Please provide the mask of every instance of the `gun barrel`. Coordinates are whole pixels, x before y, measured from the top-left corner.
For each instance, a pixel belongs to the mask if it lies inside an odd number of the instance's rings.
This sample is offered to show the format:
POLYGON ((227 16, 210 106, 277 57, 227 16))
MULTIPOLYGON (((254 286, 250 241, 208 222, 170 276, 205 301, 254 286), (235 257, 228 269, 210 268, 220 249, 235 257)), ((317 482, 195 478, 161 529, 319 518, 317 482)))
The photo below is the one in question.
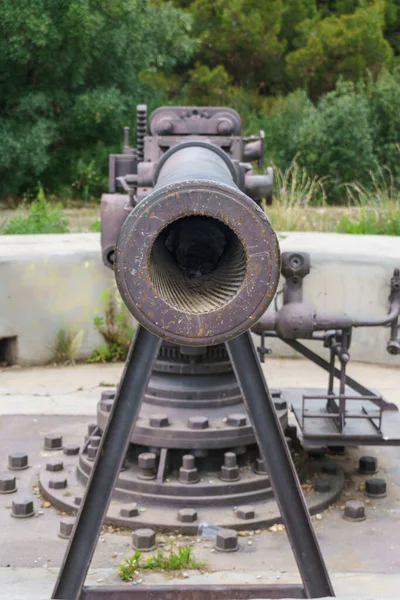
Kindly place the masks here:
POLYGON ((175 146, 163 156, 156 170, 154 190, 134 208, 123 225, 116 248, 114 268, 120 293, 129 310, 142 325, 163 339, 183 345, 214 345, 231 339, 251 327, 265 311, 273 298, 279 278, 280 262, 279 247, 275 234, 265 213, 238 188, 236 170, 228 155, 212 144, 193 141, 175 146))

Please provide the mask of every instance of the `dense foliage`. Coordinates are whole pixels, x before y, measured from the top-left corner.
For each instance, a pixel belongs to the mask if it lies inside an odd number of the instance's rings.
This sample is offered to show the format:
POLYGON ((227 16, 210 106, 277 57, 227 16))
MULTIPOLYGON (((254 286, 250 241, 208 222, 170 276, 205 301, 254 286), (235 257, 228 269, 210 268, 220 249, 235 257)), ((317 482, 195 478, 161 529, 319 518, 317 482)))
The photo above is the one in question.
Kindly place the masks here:
POLYGON ((261 128, 266 132, 267 158, 285 170, 295 158, 313 177, 324 178, 329 201, 343 200, 343 183, 355 180, 368 187, 374 174, 387 165, 396 185, 400 185, 399 151, 400 117, 400 75, 397 67, 400 51, 400 0, 213 0, 34 0, 0 0, 0 196, 31 194, 40 180, 47 192, 64 196, 97 197, 106 184, 108 153, 120 149, 122 126, 133 125, 135 104, 145 102, 152 108, 164 102, 229 105, 240 111, 246 132, 255 133, 261 128))

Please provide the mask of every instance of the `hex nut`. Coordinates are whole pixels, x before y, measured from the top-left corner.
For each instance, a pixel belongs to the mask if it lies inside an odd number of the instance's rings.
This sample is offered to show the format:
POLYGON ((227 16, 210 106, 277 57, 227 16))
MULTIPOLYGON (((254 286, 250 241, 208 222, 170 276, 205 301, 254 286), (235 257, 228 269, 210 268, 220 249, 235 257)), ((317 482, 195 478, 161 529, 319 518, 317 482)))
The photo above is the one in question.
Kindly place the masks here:
POLYGON ((80 506, 82 502, 82 497, 75 497, 74 502, 75 505, 80 506))
POLYGON ((160 428, 169 426, 169 419, 167 415, 163 414, 154 414, 150 416, 149 421, 151 427, 153 427, 160 428))
POLYGON ((63 441, 62 436, 55 434, 51 434, 44 437, 44 449, 48 451, 57 450, 58 450, 62 449, 63 441))
POLYGON ((138 516, 139 515, 139 511, 138 507, 136 503, 132 503, 121 508, 120 511, 120 516, 124 517, 125 518, 133 518, 138 516))
POLYGON ((231 467, 222 466, 221 468, 220 477, 222 481, 238 481, 240 477, 239 470, 239 466, 231 467))
POLYGON ((12 502, 12 507, 11 516, 15 518, 27 518, 31 517, 35 514, 33 500, 29 499, 19 499, 21 500, 16 500, 12 502))
POLYGON ((371 456, 362 456, 359 460, 359 464, 358 469, 361 474, 369 475, 374 474, 378 471, 378 462, 376 458, 371 456))
POLYGON ((345 507, 343 518, 346 520, 356 522, 364 521, 366 519, 365 510, 365 506, 364 502, 351 500, 346 502, 345 507))
POLYGON ((16 483, 16 479, 15 476, 6 473, 4 474, 0 474, 0 494, 8 494, 13 493, 17 491, 16 483))
POLYGON ((197 416, 193 416, 195 417, 190 417, 187 422, 189 429, 198 430, 203 430, 208 428, 209 426, 209 422, 207 417, 197 416))
POLYGON ((68 539, 71 535, 76 521, 76 517, 63 517, 60 521, 59 525, 59 529, 58 536, 62 539, 68 539))
POLYGON ((100 403, 100 409, 103 413, 104 412, 110 413, 113 405, 113 400, 102 400, 100 403))
POLYGON ((244 505, 246 506, 242 506, 238 507, 237 512, 237 517, 241 519, 247 520, 256 518, 255 517, 255 510, 254 506, 248 505, 244 505))
POLYGON ((111 400, 112 402, 115 398, 116 393, 116 389, 114 388, 110 389, 101 391, 101 401, 111 400))
POLYGON ((155 533, 152 529, 148 528, 144 528, 135 530, 132 535, 132 544, 133 548, 143 552, 150 551, 154 550, 156 546, 156 538, 155 533))
POLYGON ((69 456, 78 455, 80 450, 80 446, 76 445, 66 445, 68 446, 64 446, 63 451, 65 455, 69 456))
POLYGON ((337 475, 338 473, 338 469, 337 465, 333 463, 327 462, 322 467, 322 473, 329 475, 337 475))
POLYGON ((62 471, 64 467, 63 462, 62 460, 58 459, 52 459, 46 462, 46 470, 52 472, 57 472, 62 471))
POLYGON ((11 470, 23 470, 29 468, 28 459, 28 455, 23 452, 13 452, 8 455, 8 468, 11 470))
POLYGON ((216 538, 215 549, 222 552, 233 552, 237 551, 239 547, 238 542, 238 534, 235 530, 229 529, 223 529, 218 532, 216 538))
POLYGON ((91 436, 97 428, 98 428, 97 423, 91 423, 89 424, 88 425, 88 436, 91 436))
POLYGON ((156 458, 157 458, 155 453, 146 452, 148 453, 141 453, 138 457, 138 464, 140 471, 137 476, 141 479, 154 479, 155 477, 156 458))
POLYGON ((286 401, 279 398, 275 399, 273 399, 275 410, 286 410, 287 408, 287 403, 286 401))
POLYGON ((242 427, 247 425, 247 418, 245 414, 239 414, 238 413, 234 414, 228 415, 227 420, 227 424, 228 426, 237 427, 242 427))
POLYGON ((182 483, 193 484, 199 482, 199 476, 197 468, 195 466, 195 459, 193 455, 184 455, 182 461, 182 465, 179 471, 179 481, 182 483))
POLYGON ((194 509, 186 508, 184 509, 180 509, 178 512, 177 517, 180 522, 185 523, 191 523, 197 520, 197 513, 194 509))
POLYGON ((378 478, 371 478, 366 481, 365 486, 365 495, 376 498, 381 498, 386 497, 387 493, 387 486, 385 480, 378 478))
POLYGON ((313 460, 319 460, 323 459, 326 453, 326 452, 324 448, 314 448, 309 450, 308 451, 308 457, 313 460))
POLYGON ((319 493, 327 493, 331 491, 331 483, 329 479, 324 477, 319 477, 321 478, 316 478, 314 482, 314 490, 319 493))
POLYGON ((64 476, 60 476, 58 477, 54 477, 49 480, 49 487, 52 489, 65 489, 67 486, 67 480, 64 476))

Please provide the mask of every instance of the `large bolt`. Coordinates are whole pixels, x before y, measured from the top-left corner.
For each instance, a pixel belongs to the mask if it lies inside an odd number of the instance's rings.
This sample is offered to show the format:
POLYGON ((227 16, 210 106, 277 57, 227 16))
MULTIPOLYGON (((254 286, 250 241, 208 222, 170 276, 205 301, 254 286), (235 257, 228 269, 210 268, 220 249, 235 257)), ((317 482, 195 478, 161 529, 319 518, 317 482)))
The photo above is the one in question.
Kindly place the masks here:
POLYGON ((169 425, 169 419, 167 415, 163 414, 158 414, 158 413, 150 416, 149 421, 151 427, 159 428, 166 427, 169 425))
POLYGON ((138 475, 139 479, 154 479, 156 475, 155 476, 156 460, 156 454, 147 452, 149 453, 141 453, 138 457, 138 464, 140 471, 138 475))
POLYGON ((93 461, 95 459, 98 449, 97 447, 93 447, 90 443, 87 449, 87 456, 88 460, 93 461))
POLYGON ((111 400, 112 401, 115 399, 116 391, 115 389, 109 389, 107 390, 103 390, 101 393, 101 401, 111 400))
POLYGON ((76 506, 80 506, 82 502, 82 497, 75 497, 74 502, 74 503, 76 506))
POLYGON ((59 477, 52 477, 49 481, 49 487, 52 489, 65 489, 67 486, 67 480, 66 478, 62 476, 57 476, 59 477))
POLYGON ((239 427, 246 426, 247 424, 247 418, 245 414, 232 414, 227 417, 227 425, 230 426, 235 427, 239 427))
POLYGON ((315 460, 319 460, 323 459, 326 453, 325 449, 323 448, 313 448, 308 451, 308 457, 311 459, 315 460))
POLYGON ((338 469, 337 465, 333 463, 328 462, 322 466, 322 473, 324 473, 328 475, 337 475, 338 473, 338 469))
POLYGON ((237 517, 241 519, 247 520, 254 519, 255 517, 255 511, 254 506, 246 505, 247 506, 242 506, 238 507, 237 512, 237 517))
POLYGON ((343 516, 345 520, 356 522, 364 521, 366 519, 365 510, 365 506, 364 502, 351 500, 346 502, 345 507, 344 515, 343 516))
POLYGON ((90 446, 95 447, 93 448, 98 448, 100 444, 101 440, 101 436, 99 436, 95 435, 97 436, 92 436, 90 440, 90 446))
POLYGON ((103 413, 104 412, 110 413, 113 405, 113 400, 102 400, 100 403, 100 409, 103 413))
POLYGON ((188 426, 190 429, 199 430, 207 429, 209 426, 209 422, 207 417, 198 416, 196 417, 190 417, 188 420, 188 426))
POLYGON ((138 516, 139 515, 139 511, 138 507, 136 503, 132 503, 121 508, 120 511, 120 516, 124 517, 125 518, 133 518, 138 516))
POLYGON ((365 486, 365 494, 370 497, 379 498, 385 497, 387 494, 387 488, 385 480, 377 478, 373 478, 366 481, 365 486))
POLYGON ((327 478, 322 477, 320 478, 315 479, 314 484, 314 490, 319 493, 327 493, 331 491, 331 484, 329 479, 327 478))
POLYGON ((155 533, 152 529, 148 528, 144 528, 142 529, 138 529, 133 532, 132 539, 132 544, 133 548, 143 552, 144 551, 152 551, 156 546, 156 538, 155 533))
POLYGON ((180 509, 178 512, 177 517, 180 522, 187 523, 191 523, 197 520, 197 513, 194 509, 186 508, 184 509, 180 509))
POLYGON ((217 533, 215 546, 216 550, 223 552, 232 552, 237 551, 239 547, 238 544, 238 533, 231 529, 223 529, 217 533))
POLYGON ((29 467, 28 462, 28 455, 23 452, 14 452, 8 455, 8 468, 11 470, 23 470, 29 467))
POLYGON ((98 427, 96 423, 92 423, 88 424, 88 436, 91 436, 98 427))
POLYGON ((70 537, 74 527, 76 521, 76 517, 64 517, 60 520, 59 527, 59 531, 58 536, 62 539, 67 539, 70 537))
POLYGON ((378 462, 376 458, 371 456, 362 456, 359 460, 359 465, 358 469, 361 474, 369 475, 374 474, 377 472, 378 468, 378 462))
POLYGON ((224 464, 221 468, 220 478, 224 481, 237 481, 239 478, 239 468, 237 465, 237 458, 235 453, 231 452, 226 452, 224 455, 224 464))
POLYGON ((63 462, 62 460, 58 459, 52 459, 46 462, 46 470, 51 472, 55 472, 62 471, 64 467, 63 462))
POLYGON ((46 435, 44 438, 44 449, 48 451, 58 450, 62 449, 63 441, 62 436, 55 434, 49 434, 51 435, 46 435))
POLYGON ((199 476, 197 468, 195 466, 195 459, 193 455, 184 455, 182 461, 182 465, 179 471, 179 478, 180 482, 184 483, 193 484, 199 482, 199 476))
POLYGON ((65 455, 70 456, 76 455, 79 454, 80 448, 80 447, 81 446, 69 444, 71 445, 64 446, 63 451, 65 455))
POLYGON ((264 475, 265 474, 267 473, 265 462, 261 457, 258 457, 255 462, 254 467, 254 469, 255 473, 264 475))
POLYGON ((279 411, 282 410, 286 410, 287 408, 287 403, 286 401, 281 399, 282 398, 276 398, 278 399, 273 399, 275 410, 279 411))
POLYGON ((17 491, 16 483, 16 479, 15 476, 11 475, 4 473, 6 474, 0 474, 0 494, 8 494, 13 493, 17 491))
POLYGON ((35 514, 33 501, 30 499, 23 499, 17 500, 12 502, 12 509, 11 516, 15 518, 27 518, 31 517, 35 514))

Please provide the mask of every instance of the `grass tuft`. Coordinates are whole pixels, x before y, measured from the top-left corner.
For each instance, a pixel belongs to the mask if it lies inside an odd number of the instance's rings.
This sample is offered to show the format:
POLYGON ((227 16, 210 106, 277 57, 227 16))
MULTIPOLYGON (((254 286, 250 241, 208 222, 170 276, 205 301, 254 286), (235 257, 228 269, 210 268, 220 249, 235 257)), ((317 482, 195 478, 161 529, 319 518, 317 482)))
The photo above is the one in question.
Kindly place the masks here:
POLYGON ((173 543, 171 543, 169 552, 158 551, 156 555, 148 558, 147 561, 142 561, 142 554, 137 550, 134 555, 119 565, 119 575, 122 581, 130 581, 134 580, 140 570, 144 570, 179 571, 183 569, 200 569, 204 566, 199 562, 194 559, 191 546, 185 546, 179 547, 175 552, 173 543))
POLYGON ((83 329, 77 330, 73 328, 68 330, 64 329, 59 329, 54 346, 54 358, 56 363, 61 364, 74 364, 78 356, 83 341, 84 333, 83 329))

